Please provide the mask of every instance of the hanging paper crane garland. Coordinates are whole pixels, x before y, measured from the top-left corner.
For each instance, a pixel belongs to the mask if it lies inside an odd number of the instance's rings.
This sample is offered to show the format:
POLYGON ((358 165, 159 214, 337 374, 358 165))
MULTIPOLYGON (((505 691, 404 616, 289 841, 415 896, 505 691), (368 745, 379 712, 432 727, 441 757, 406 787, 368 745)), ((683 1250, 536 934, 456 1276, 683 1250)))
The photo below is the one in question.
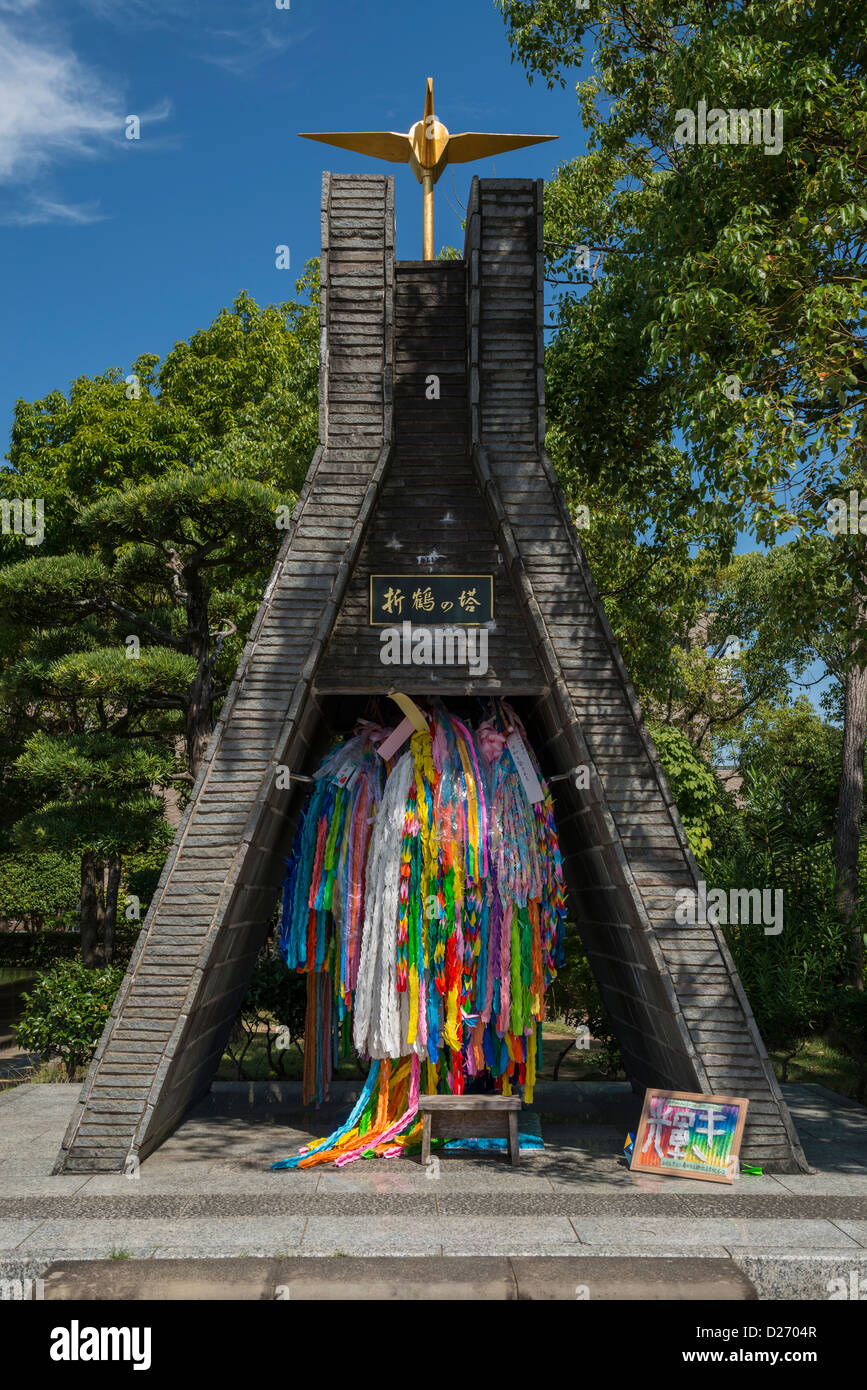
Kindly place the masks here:
POLYGON ((418 1096, 444 1087, 460 1095, 468 1079, 487 1071, 506 1095, 517 1081, 531 1102, 546 990, 562 962, 565 909, 562 865, 550 796, 519 720, 507 703, 495 702, 492 715, 474 730, 440 709, 389 764, 376 751, 391 731, 366 722, 322 761, 299 825, 286 876, 280 949, 289 969, 307 972, 308 992, 304 1058, 304 1101, 322 1102, 334 1069, 352 1044, 372 1061, 366 1085, 350 1117, 337 1132, 274 1168, 348 1162, 367 1153, 393 1157, 419 1138, 418 1096), (531 762, 538 799, 532 800, 508 737, 521 739, 531 762))

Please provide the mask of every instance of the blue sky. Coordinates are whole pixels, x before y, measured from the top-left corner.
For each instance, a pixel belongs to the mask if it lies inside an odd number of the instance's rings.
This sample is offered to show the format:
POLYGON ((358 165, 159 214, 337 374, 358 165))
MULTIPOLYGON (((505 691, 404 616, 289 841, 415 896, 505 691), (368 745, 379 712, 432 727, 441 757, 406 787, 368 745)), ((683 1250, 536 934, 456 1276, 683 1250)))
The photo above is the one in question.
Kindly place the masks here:
POLYGON ((291 0, 291 10, 269 0, 0 0, 0 273, 6 330, 0 338, 0 406, 5 454, 15 398, 36 399, 76 377, 128 365, 143 350, 161 353, 206 324, 244 287, 261 303, 290 298, 305 260, 319 253, 320 170, 396 172, 399 258, 420 257, 420 191, 408 167, 388 166, 296 138, 298 130, 406 129, 422 115, 426 76, 435 77, 437 114, 450 129, 557 133, 559 142, 448 170, 437 187, 437 242, 461 243, 459 213, 473 173, 541 177, 585 148, 574 89, 551 92, 537 82, 531 89, 520 66, 511 64, 505 28, 492 0, 438 0, 436 6, 411 0, 291 0), (275 247, 291 248, 291 271, 275 269, 275 247), (141 140, 125 138, 126 117, 140 116, 141 140))
MULTIPOLYGON (((492 0, 364 0, 290 0, 291 9, 278 9, 275 0, 0 0, 0 275, 5 331, 0 337, 0 458, 6 452, 15 399, 37 399, 81 376, 129 366, 141 351, 164 353, 205 325, 244 288, 261 303, 291 298, 305 261, 319 253, 320 171, 396 173, 398 257, 421 256, 420 190, 409 168, 387 165, 296 138, 299 130, 406 129, 422 115, 426 76, 435 76, 437 114, 452 131, 479 130, 558 134, 558 142, 447 170, 436 191, 436 241, 462 245, 460 217, 472 174, 541 177, 586 149, 575 92, 528 84, 522 67, 511 63, 505 28, 492 0), (276 246, 290 246, 291 270, 275 268, 276 246), (126 121, 139 116, 141 139, 126 139, 126 121)), ((739 550, 756 544, 743 535, 739 550)))

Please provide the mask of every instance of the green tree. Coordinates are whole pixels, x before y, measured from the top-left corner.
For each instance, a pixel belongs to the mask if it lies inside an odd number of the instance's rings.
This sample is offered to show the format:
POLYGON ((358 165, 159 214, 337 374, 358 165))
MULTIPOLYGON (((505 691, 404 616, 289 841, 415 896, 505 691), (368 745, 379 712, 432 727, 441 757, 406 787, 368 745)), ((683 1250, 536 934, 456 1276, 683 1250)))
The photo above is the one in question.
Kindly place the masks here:
POLYGON ((184 417, 194 448, 183 462, 222 469, 227 475, 271 485, 286 493, 298 493, 316 446, 318 431, 319 309, 319 262, 309 261, 296 291, 309 297, 308 304, 290 302, 260 308, 245 292, 238 296, 230 310, 224 308, 208 328, 195 333, 188 342, 178 342, 167 356, 159 372, 160 398, 184 417))
POLYGON ((114 633, 112 642, 72 651, 51 665, 47 677, 50 687, 69 699, 93 699, 101 723, 124 735, 134 712, 176 710, 182 717, 190 777, 195 780, 215 717, 214 703, 222 697, 237 660, 238 643, 226 644, 250 618, 254 600, 244 581, 254 578, 258 589, 279 543, 280 494, 263 484, 228 477, 216 467, 203 472, 185 471, 116 490, 81 511, 75 522, 83 549, 59 556, 37 557, 0 569, 0 597, 8 621, 27 633, 40 623, 82 625, 82 637, 88 634, 87 620, 96 620, 114 633))
MULTIPOLYGON (((56 390, 36 402, 17 401, 8 457, 11 469, 0 471, 0 497, 44 498, 46 539, 43 549, 65 551, 77 510, 126 485, 145 483, 177 470, 218 468, 228 475, 271 485, 288 494, 298 490, 315 448, 318 425, 318 262, 310 262, 296 288, 311 299, 307 305, 293 301, 261 308, 244 292, 207 327, 175 345, 161 364, 158 355, 146 352, 133 361, 128 376, 118 366, 95 378, 77 377, 66 393, 56 390)), ((22 537, 5 537, 1 554, 17 560, 28 554, 22 537)))
MULTIPOLYGON (((702 555, 690 563, 675 563, 672 571, 685 577, 678 607, 656 617, 659 638, 665 637, 665 658, 656 666, 652 680, 640 683, 639 690, 654 723, 676 726, 711 762, 734 739, 757 704, 775 703, 786 698, 793 681, 799 680, 816 654, 816 633, 812 646, 783 616, 788 590, 792 546, 781 546, 769 552, 753 552, 735 557, 729 564, 713 568, 702 555)), ((630 651, 632 633, 627 633, 626 650, 630 651)), ((638 593, 633 600, 637 607, 642 601, 638 593)))
POLYGON ((186 749, 186 779, 195 780, 220 701, 238 661, 237 628, 248 625, 258 591, 278 543, 279 493, 257 482, 230 478, 214 466, 203 473, 187 471, 110 492, 76 516, 79 549, 63 555, 45 554, 0 568, 0 598, 7 632, 17 633, 18 653, 4 668, 0 704, 15 711, 20 750, 12 765, 19 813, 12 831, 19 846, 71 854, 81 861, 80 917, 82 953, 88 963, 111 958, 123 858, 159 844, 165 836, 163 792, 173 774, 175 739, 180 732, 186 749))
POLYGON ((46 850, 78 859, 81 865, 79 926, 82 958, 87 966, 111 963, 113 956, 123 856, 146 849, 165 838, 163 799, 152 790, 169 777, 173 759, 155 742, 134 741, 93 732, 75 735, 48 734, 40 730, 29 739, 15 766, 17 775, 26 785, 36 808, 15 824, 13 835, 20 846, 31 853, 46 850))
POLYGON ((787 1079, 787 1065, 808 1039, 828 1027, 849 964, 849 931, 836 914, 833 848, 820 804, 808 796, 802 778, 778 767, 773 772, 747 769, 741 793, 742 805, 735 814, 714 823, 714 851, 703 866, 711 888, 767 891, 782 894, 782 932, 768 935, 754 921, 724 926, 734 958, 766 1044, 784 1054, 783 1079, 787 1079))
POLYGON ((60 922, 67 926, 71 924, 80 891, 79 876, 67 857, 52 851, 34 855, 18 853, 0 855, 0 921, 18 923, 30 932, 53 928, 60 922))
POLYGON ((787 778, 795 804, 802 801, 815 804, 822 843, 833 841, 836 817, 836 805, 842 735, 841 730, 821 718, 806 695, 801 694, 793 702, 776 706, 761 703, 753 712, 741 731, 735 744, 736 762, 742 777, 754 772, 777 781, 787 778))
POLYGON ((168 780, 194 780, 289 513, 314 448, 318 424, 318 264, 310 262, 297 290, 310 301, 260 307, 244 292, 205 329, 175 346, 162 363, 155 354, 139 355, 126 378, 118 367, 16 408, 7 470, 0 471, 0 498, 43 499, 46 537, 37 550, 14 534, 0 539, 0 833, 20 846, 51 847, 81 860, 80 908, 83 953, 90 962, 109 953, 124 860, 158 855, 165 838, 163 803, 168 780), (186 749, 186 773, 171 771, 179 734, 186 749))
MULTIPOLYGON (((750 525, 759 540, 773 542, 792 529, 811 540, 825 536, 829 501, 865 484, 865 269, 867 134, 864 123, 867 48, 854 5, 840 0, 809 9, 793 0, 754 5, 644 0, 579 9, 569 0, 500 0, 515 53, 533 76, 561 85, 594 42, 594 68, 577 86, 591 153, 561 170, 545 197, 552 270, 577 286, 575 245, 591 247, 602 271, 564 300, 551 362, 564 358, 559 387, 560 420, 581 465, 592 455, 625 478, 630 440, 636 455, 629 474, 637 491, 647 487, 650 464, 674 437, 688 445, 691 477, 701 493, 695 519, 716 535, 722 526, 750 525), (783 112, 783 143, 767 153, 762 143, 684 144, 683 112, 697 112, 699 99, 722 111, 761 109, 783 112)), ((817 567, 808 595, 842 587, 844 600, 837 627, 844 653, 844 729, 835 854, 839 917, 852 928, 852 982, 863 986, 860 935, 854 929, 867 715, 867 559, 860 536, 837 535, 834 547, 809 551, 817 567)))

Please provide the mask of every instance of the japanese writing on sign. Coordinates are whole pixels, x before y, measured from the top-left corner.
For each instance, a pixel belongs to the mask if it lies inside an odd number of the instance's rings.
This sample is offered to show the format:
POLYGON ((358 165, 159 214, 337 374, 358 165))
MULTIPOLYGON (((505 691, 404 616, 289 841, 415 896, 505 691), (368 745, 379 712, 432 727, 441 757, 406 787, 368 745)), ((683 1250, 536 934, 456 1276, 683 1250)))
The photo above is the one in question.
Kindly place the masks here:
POLYGON ((493 620, 493 577, 489 575, 388 576, 374 575, 370 578, 370 625, 389 626, 406 621, 419 625, 447 624, 452 625, 483 625, 493 620))
POLYGON ((714 1096, 648 1089, 632 1154, 631 1169, 730 1183, 737 1174, 738 1158, 748 1102, 745 1098, 714 1096))

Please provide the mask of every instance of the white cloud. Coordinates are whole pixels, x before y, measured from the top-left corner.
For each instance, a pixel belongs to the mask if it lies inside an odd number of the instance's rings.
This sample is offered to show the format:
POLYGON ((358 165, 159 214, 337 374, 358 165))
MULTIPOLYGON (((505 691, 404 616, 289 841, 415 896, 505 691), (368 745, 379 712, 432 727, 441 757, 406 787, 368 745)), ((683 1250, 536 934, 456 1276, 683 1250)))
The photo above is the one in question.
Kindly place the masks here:
MULTIPOLYGON (((49 187, 56 169, 76 158, 94 158, 141 148, 151 151, 167 141, 157 141, 151 131, 141 145, 125 139, 125 118, 131 113, 123 106, 121 94, 54 36, 49 41, 42 30, 33 33, 31 23, 27 36, 0 16, 0 185, 14 190, 12 199, 0 212, 2 225, 31 226, 52 222, 83 226, 103 217, 94 204, 78 204, 49 187)), ((147 110, 137 109, 143 129, 167 118, 172 106, 165 100, 147 110)), ((34 0, 0 0, 0 9, 16 5, 22 9, 34 0)))
POLYGON ((269 24, 246 29, 217 29, 209 31, 209 37, 216 41, 218 47, 216 51, 200 54, 202 61, 216 66, 234 75, 241 77, 247 76, 263 63, 280 55, 294 45, 301 43, 312 33, 313 29, 295 30, 287 23, 281 32, 269 24))
POLYGON ((0 11, 16 14, 20 14, 33 8, 41 1, 39 0, 0 0, 0 11))
POLYGON ((71 50, 20 37, 4 22, 0 20, 0 182, 31 178, 63 155, 93 155, 103 150, 110 139, 121 141, 123 114, 119 98, 96 73, 87 68, 71 50))
MULTIPOLYGON (((98 18, 118 28, 153 28, 162 26, 174 19, 183 19, 184 15, 189 13, 189 0, 82 0, 83 7, 98 18)), ((36 3, 36 0, 22 0, 25 4, 36 3)))
POLYGON ((26 197, 20 205, 7 211, 0 210, 0 224, 10 226, 26 227, 60 222, 69 225, 87 225, 104 219, 96 205, 72 205, 46 195, 35 194, 26 197))

